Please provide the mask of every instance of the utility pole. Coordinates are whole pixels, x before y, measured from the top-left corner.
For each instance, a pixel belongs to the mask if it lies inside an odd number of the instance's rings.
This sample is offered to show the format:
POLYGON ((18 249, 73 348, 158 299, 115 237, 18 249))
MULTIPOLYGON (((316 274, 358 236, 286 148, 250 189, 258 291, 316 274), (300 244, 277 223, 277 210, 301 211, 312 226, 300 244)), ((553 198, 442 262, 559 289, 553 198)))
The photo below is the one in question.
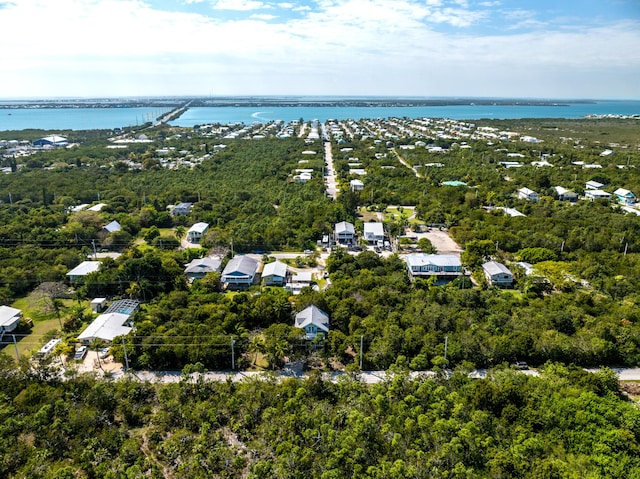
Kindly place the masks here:
POLYGON ((129 364, 127 352, 125 342, 123 337, 122 340, 122 344, 124 353, 125 363, 125 371, 128 371, 129 369, 129 364))
POLYGON ((95 244, 95 240, 92 239, 92 243, 94 255, 94 259, 98 258, 97 257, 96 247, 95 244))
POLYGON ((19 351, 18 348, 16 340, 15 335, 12 334, 13 341, 16 353, 17 361, 21 360, 20 359, 19 351))
POLYGON ((233 337, 231 339, 231 354, 232 364, 231 369, 234 370, 235 368, 235 348, 234 350, 235 341, 233 337))
POLYGON ((446 361, 447 356, 448 344, 448 336, 445 336, 444 354, 444 358, 446 361))
POLYGON ((359 366, 360 370, 362 370, 363 364, 363 335, 361 335, 360 346, 360 355, 359 366))

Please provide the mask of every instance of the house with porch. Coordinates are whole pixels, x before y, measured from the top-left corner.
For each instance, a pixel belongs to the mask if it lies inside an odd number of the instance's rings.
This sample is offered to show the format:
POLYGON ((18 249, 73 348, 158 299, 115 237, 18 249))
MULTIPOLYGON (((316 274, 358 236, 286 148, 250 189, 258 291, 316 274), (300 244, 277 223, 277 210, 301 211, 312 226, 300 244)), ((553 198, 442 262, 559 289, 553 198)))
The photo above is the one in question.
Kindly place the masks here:
POLYGON ((522 187, 524 188, 520 188, 517 192, 517 197, 520 199, 524 199, 528 201, 539 201, 539 197, 538 193, 526 187, 522 187))
POLYGON ((635 204, 637 200, 634 194, 630 191, 623 188, 619 188, 614 191, 613 195, 614 195, 618 203, 627 206, 635 204))
POLYGON ((513 274, 504 264, 492 261, 483 264, 482 266, 484 274, 488 282, 491 286, 504 287, 511 287, 513 284, 513 274))
POLYGON ((221 266, 221 259, 216 257, 205 257, 203 258, 198 258, 194 259, 189 263, 186 266, 184 273, 189 280, 202 279, 206 274, 219 271, 221 266))
POLYGON ((295 327, 305 330, 305 339, 312 340, 320 335, 325 336, 329 333, 329 315, 314 305, 310 305, 295 316, 295 327))
POLYGON ((405 259, 410 277, 412 279, 421 278, 426 279, 436 276, 436 284, 444 284, 453 280, 463 275, 463 271, 459 255, 449 254, 437 254, 415 253, 406 256, 405 259))
POLYGON ((557 201, 568 201, 572 203, 576 202, 578 198, 578 194, 561 186, 557 186, 553 188, 555 193, 557 201))
POLYGON ((337 244, 344 245, 353 245, 355 242, 355 230, 354 225, 345 221, 336 224, 334 230, 334 239, 337 244))
POLYGON ((368 222, 364 224, 364 233, 363 238, 370 244, 381 244, 384 240, 384 233, 383 224, 378 222, 368 222))
POLYGON ((199 222, 191 226, 187 233, 187 241, 195 244, 199 243, 202 238, 209 228, 209 223, 199 222))
POLYGON ((237 255, 229 261, 223 270, 221 280, 226 288, 235 289, 242 289, 247 288, 253 284, 259 263, 258 261, 248 256, 241 255, 237 255))
POLYGON ((275 260, 277 261, 265 264, 263 269, 262 276, 262 281, 265 286, 284 286, 286 282, 287 278, 288 271, 287 266, 285 263, 275 260))

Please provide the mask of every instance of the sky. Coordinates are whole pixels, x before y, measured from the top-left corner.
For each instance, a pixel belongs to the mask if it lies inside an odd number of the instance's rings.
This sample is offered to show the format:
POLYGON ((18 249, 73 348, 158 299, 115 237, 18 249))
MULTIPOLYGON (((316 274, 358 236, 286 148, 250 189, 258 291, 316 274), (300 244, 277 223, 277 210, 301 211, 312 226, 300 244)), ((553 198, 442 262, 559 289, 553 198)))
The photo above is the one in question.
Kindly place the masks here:
POLYGON ((0 0, 0 98, 159 96, 248 96, 276 95, 533 98, 558 99, 640 99, 640 0, 305 0, 301 1, 239 0, 0 0))

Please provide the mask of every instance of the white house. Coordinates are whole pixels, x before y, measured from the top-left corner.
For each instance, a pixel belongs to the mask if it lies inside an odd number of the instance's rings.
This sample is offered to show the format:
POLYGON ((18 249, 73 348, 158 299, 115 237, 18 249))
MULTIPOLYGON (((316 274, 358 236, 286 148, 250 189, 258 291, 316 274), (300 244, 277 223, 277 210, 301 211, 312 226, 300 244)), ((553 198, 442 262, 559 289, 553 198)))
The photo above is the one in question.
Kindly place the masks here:
POLYGON ((420 278, 428 278, 434 276, 437 278, 437 282, 444 283, 452 280, 462 275, 463 273, 461 262, 459 256, 451 254, 434 254, 417 253, 407 255, 405 259, 411 279, 420 278))
POLYGON ((187 241, 191 243, 199 243, 201 239, 208 230, 209 228, 209 223, 199 222, 191 226, 187 233, 187 241))
POLYGON ((226 287, 237 288, 248 287, 253 283, 258 267, 258 261, 250 257, 242 255, 237 255, 228 262, 222 273, 221 279, 226 287))
POLYGON ((312 341, 318 335, 326 335, 329 331, 329 318, 328 314, 321 310, 315 305, 311 305, 296 315, 295 320, 295 327, 305 330, 305 338, 312 341))
POLYGON ((17 328, 22 317, 22 313, 21 310, 11 307, 2 305, 4 306, 0 306, 0 333, 11 332, 17 328))
POLYGON ((292 275, 289 282, 285 285, 285 289, 290 292, 294 295, 299 295, 303 288, 311 286, 312 280, 312 273, 309 271, 302 271, 292 275))
POLYGON ((219 271, 221 266, 221 258, 205 257, 203 258, 198 258, 194 259, 189 263, 186 266, 184 273, 189 279, 202 279, 206 274, 219 271))
POLYGON ((287 276, 287 266, 284 262, 276 261, 274 262, 268 263, 264 266, 262 274, 262 278, 264 285, 269 286, 282 286, 285 284, 287 276))
POLYGON ((585 198, 594 201, 592 200, 601 199, 610 199, 611 195, 611 194, 607 192, 602 190, 595 189, 593 190, 586 190, 585 193, 585 198))
POLYGON ((71 282, 82 280, 86 275, 90 274, 99 270, 101 263, 100 261, 84 261, 67 273, 66 275, 71 282))
POLYGON ((384 241, 384 233, 383 224, 378 222, 368 222, 364 224, 364 238, 368 243, 373 244, 384 241))
POLYGON ((491 286, 506 287, 510 287, 513 283, 513 274, 504 264, 493 261, 482 264, 483 271, 487 280, 491 286))
POLYGON ((100 339, 105 341, 110 342, 116 337, 129 334, 133 329, 129 324, 130 315, 121 313, 106 313, 99 316, 76 338, 83 343, 87 344, 96 339, 100 339))
POLYGON ((524 187, 522 188, 521 188, 517 191, 517 195, 519 199, 524 199, 530 201, 539 201, 539 197, 538 193, 528 188, 524 187))
POLYGON ((90 304, 91 308, 94 313, 98 313, 102 312, 105 308, 107 303, 107 299, 105 298, 95 298, 91 300, 90 304))
POLYGON ((598 190, 602 189, 605 185, 596 181, 591 180, 591 181, 586 182, 585 187, 586 190, 598 190))
POLYGON ((336 224, 334 230, 334 238, 336 243, 344 245, 350 245, 354 243, 355 239, 355 230, 354 225, 345 221, 336 224))
POLYGON ((622 188, 618 188, 613 192, 619 204, 626 205, 631 205, 636 203, 636 198, 634 194, 630 191, 626 189, 622 188))
POLYGON ((364 184, 361 180, 357 179, 354 179, 350 181, 350 185, 351 191, 360 191, 364 188, 364 184))

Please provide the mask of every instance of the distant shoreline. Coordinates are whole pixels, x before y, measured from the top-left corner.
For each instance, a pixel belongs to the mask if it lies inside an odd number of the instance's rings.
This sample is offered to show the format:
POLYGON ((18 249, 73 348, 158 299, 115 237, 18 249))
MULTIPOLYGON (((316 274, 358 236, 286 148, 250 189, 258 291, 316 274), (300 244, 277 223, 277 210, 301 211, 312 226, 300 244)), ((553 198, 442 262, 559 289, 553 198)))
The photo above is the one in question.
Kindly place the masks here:
POLYGON ((188 98, 111 99, 82 99, 16 100, 0 100, 0 109, 41 109, 45 108, 60 109, 103 108, 178 107, 188 102, 193 107, 309 107, 410 107, 443 106, 567 106, 574 104, 596 104, 597 100, 553 100, 519 99, 455 98, 395 98, 391 97, 379 98, 352 98, 284 97, 196 97, 188 98))

